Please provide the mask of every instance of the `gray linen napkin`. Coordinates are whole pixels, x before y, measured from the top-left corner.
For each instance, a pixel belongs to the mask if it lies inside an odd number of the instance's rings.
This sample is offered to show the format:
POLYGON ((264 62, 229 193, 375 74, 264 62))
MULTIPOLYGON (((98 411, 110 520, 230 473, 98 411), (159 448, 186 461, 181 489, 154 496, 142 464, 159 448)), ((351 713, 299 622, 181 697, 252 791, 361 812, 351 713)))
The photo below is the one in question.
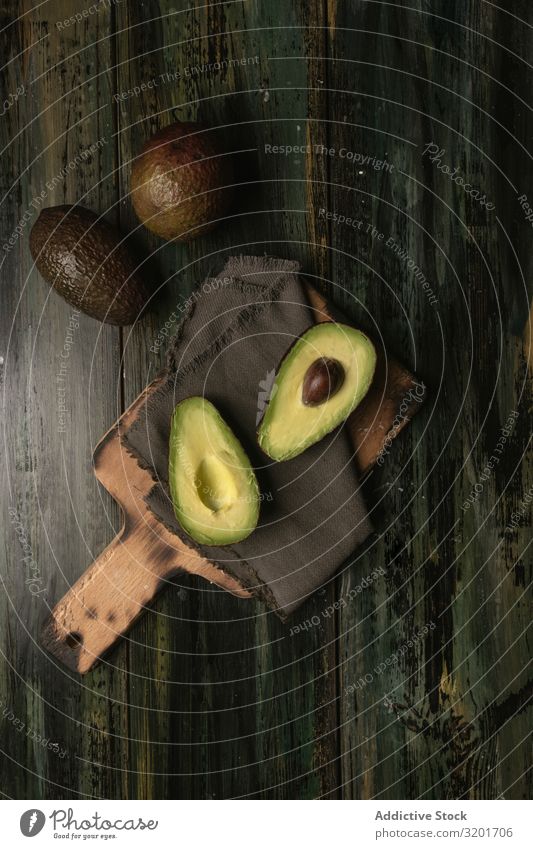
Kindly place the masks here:
POLYGON ((350 438, 342 428, 292 460, 276 464, 262 453, 255 440, 257 418, 267 400, 276 367, 295 340, 315 322, 298 275, 299 264, 271 257, 231 257, 218 278, 208 279, 192 297, 169 353, 167 379, 143 406, 137 420, 122 438, 127 448, 143 466, 151 471, 155 484, 146 501, 163 524, 263 599, 284 618, 333 575, 342 562, 365 540, 372 530, 360 491, 350 438), (240 543, 223 547, 196 545, 181 528, 174 515, 168 489, 168 450, 171 416, 176 403, 190 395, 202 395, 215 404, 245 448, 255 468, 262 494, 260 523, 250 537, 240 543))

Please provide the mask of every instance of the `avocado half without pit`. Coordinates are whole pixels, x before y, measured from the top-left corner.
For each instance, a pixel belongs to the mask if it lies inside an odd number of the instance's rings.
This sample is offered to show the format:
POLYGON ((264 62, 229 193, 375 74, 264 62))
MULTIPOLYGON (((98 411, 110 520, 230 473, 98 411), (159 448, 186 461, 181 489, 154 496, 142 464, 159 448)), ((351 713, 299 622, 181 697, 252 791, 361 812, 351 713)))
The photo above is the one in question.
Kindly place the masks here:
POLYGON ((169 452, 169 484, 175 514, 182 528, 197 542, 208 545, 226 545, 243 540, 255 529, 259 516, 260 497, 258 483, 249 459, 237 438, 212 403, 201 397, 193 396, 177 404, 172 417, 169 452))
POLYGON ((275 461, 289 460, 320 440, 344 421, 364 398, 372 382, 376 364, 376 351, 370 339, 360 331, 343 324, 324 322, 309 329, 297 340, 283 360, 277 372, 269 403, 258 430, 258 442, 264 452, 275 461))

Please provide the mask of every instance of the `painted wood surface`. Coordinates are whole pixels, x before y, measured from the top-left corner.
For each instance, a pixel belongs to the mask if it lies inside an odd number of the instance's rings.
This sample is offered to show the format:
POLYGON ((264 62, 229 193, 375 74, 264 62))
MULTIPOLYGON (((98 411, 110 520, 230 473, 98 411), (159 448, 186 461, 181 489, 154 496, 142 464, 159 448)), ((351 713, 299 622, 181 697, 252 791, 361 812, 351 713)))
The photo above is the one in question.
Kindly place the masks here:
POLYGON ((523 198, 531 189, 531 13, 525 0, 507 5, 441 0, 420 6, 371 0, 311 3, 250 0, 189 6, 179 2, 110 3, 89 14, 83 0, 22 4, 6 0, 0 30, 3 61, 1 134, 2 150, 0 369, 3 402, 0 707, 2 793, 8 797, 253 798, 521 798, 529 794, 531 680, 528 676, 531 566, 531 349, 527 326, 531 296, 531 231, 523 198), (298 259, 315 284, 362 326, 379 328, 390 350, 425 380, 430 401, 365 485, 379 540, 307 604, 293 632, 253 601, 244 603, 189 576, 170 586, 107 662, 81 679, 44 655, 38 643, 39 627, 53 604, 119 530, 118 510, 91 473, 94 444, 158 372, 165 353, 157 341, 166 321, 203 278, 237 251, 280 253, 298 259), (105 213, 144 253, 154 293, 152 312, 130 331, 98 326, 51 294, 32 266, 26 238, 40 206, 77 201, 105 213), (151 132, 176 118, 199 119, 217 127, 242 162, 235 217, 208 238, 180 246, 164 244, 139 227, 127 198, 131 161, 151 132), (270 153, 268 146, 302 145, 297 154, 270 153))

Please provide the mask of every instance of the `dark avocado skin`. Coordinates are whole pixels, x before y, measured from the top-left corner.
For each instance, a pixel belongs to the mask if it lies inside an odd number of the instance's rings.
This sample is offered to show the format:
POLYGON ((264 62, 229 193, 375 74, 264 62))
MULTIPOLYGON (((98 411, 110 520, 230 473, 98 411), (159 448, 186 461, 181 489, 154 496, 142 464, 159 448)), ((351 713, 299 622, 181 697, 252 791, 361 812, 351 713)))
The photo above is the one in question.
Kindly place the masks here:
POLYGON ((136 214, 145 227, 166 240, 188 241, 212 230, 229 211, 233 198, 234 170, 231 157, 224 154, 213 135, 200 124, 189 122, 175 122, 157 133, 148 140, 134 164, 131 177, 131 197, 136 214))
POLYGON ((32 228, 29 241, 31 254, 40 273, 49 284, 72 305, 94 318, 106 323, 119 326, 132 324, 137 320, 148 299, 147 287, 136 270, 137 264, 121 241, 122 237, 112 226, 84 207, 64 205, 44 209, 32 228))

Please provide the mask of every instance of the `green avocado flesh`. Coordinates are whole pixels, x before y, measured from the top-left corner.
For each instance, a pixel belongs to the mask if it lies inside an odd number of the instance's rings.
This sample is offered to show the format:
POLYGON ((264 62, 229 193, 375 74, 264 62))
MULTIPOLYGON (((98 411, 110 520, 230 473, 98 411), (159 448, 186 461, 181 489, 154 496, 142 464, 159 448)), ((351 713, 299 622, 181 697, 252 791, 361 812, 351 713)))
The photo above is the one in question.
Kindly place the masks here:
POLYGON ((269 403, 258 431, 258 441, 263 451, 274 460, 281 461, 293 458, 321 439, 344 421, 364 398, 372 382, 376 363, 376 353, 372 342, 362 332, 348 326, 331 322, 325 322, 313 326, 301 336, 286 355, 277 372, 269 403))
POLYGON ((209 545, 223 545, 237 542, 247 537, 256 527, 259 515, 260 496, 256 477, 246 453, 230 428, 213 405, 204 398, 195 396, 184 400, 176 406, 172 417, 169 452, 169 485, 175 513, 182 528, 197 542, 209 545))

